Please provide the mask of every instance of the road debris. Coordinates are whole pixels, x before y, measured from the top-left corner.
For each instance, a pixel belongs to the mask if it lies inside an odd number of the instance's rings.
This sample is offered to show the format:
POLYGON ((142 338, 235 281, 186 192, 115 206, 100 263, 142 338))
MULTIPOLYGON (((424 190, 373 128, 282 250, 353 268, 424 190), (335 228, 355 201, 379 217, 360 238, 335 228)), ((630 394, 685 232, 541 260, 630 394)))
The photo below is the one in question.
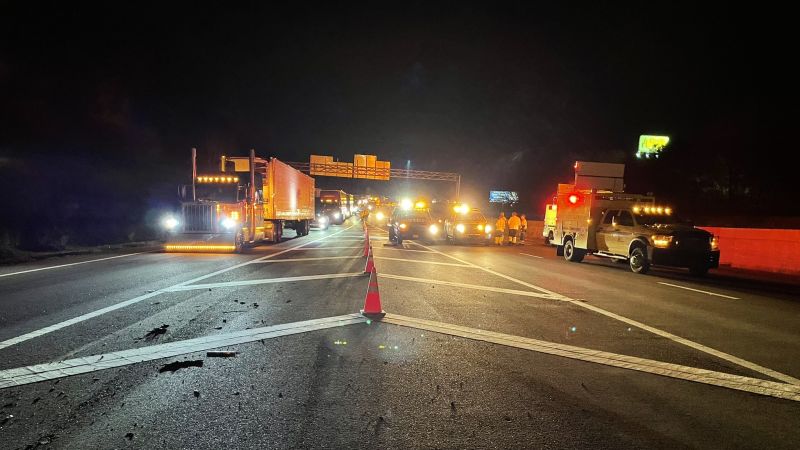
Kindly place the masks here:
POLYGON ((253 305, 254 308, 258 308, 259 306, 259 304, 254 302, 253 305))
POLYGON ((153 329, 148 332, 144 337, 145 340, 150 341, 158 339, 159 336, 165 334, 169 325, 167 324, 162 324, 161 326, 153 329))
POLYGON ((129 441, 133 440, 134 436, 135 435, 131 432, 128 432, 125 436, 125 438, 129 440, 129 441))
POLYGON ((199 398, 201 394, 200 393, 198 390, 194 390, 193 393, 194 397, 199 398))
POLYGON ((236 357, 239 352, 235 351, 208 351, 206 354, 207 357, 219 357, 223 358, 236 357))
POLYGON ((159 373, 170 372, 174 372, 181 369, 193 367, 203 367, 203 360, 190 360, 186 361, 178 361, 166 364, 165 364, 159 369, 159 373))

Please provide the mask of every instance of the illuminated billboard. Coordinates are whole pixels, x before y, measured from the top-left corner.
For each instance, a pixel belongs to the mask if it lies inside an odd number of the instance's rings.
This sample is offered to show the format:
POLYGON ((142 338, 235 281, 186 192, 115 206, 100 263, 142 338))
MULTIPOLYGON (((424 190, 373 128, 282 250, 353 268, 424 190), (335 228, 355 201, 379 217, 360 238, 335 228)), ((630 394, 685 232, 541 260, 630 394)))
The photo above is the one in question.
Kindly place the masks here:
POLYGON ((659 154, 668 144, 671 139, 667 136, 645 135, 640 135, 638 149, 636 156, 638 159, 643 157, 648 158, 653 157, 658 158, 659 154))
POLYGON ((493 191, 495 190, 489 192, 489 203, 518 203, 519 199, 518 193, 514 191, 493 191))

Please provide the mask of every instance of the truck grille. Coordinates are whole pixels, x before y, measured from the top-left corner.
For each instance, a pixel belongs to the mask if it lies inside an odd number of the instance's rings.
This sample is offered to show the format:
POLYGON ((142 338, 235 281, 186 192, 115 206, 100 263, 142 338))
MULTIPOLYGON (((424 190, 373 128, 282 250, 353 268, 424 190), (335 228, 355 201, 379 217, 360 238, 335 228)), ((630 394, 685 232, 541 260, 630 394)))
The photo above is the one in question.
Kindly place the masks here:
POLYGON ((183 204, 183 217, 184 231, 189 232, 212 232, 214 228, 216 210, 213 204, 190 203, 188 204, 183 204))
POLYGON ((704 252, 710 250, 710 243, 708 238, 702 237, 686 237, 684 238, 679 238, 677 244, 679 248, 685 251, 696 252, 704 252))

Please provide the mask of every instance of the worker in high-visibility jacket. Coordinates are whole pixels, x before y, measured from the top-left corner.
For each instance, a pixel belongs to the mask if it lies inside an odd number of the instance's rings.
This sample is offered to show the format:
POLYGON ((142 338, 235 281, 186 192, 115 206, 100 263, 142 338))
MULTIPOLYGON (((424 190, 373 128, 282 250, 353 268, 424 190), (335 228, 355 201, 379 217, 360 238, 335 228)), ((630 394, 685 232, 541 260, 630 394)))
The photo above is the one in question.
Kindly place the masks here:
POLYGON ((520 221, 519 242, 520 244, 524 244, 526 235, 527 235, 527 222, 526 215, 521 213, 520 217, 520 221))
POLYGON ((517 244, 518 235, 521 224, 521 221, 517 213, 518 212, 513 212, 511 217, 508 220, 507 224, 509 231, 509 244, 513 245, 517 244))
POLYGON ((494 243, 497 245, 502 245, 504 240, 504 236, 506 225, 506 220, 505 216, 503 212, 501 212, 496 222, 495 226, 494 243))

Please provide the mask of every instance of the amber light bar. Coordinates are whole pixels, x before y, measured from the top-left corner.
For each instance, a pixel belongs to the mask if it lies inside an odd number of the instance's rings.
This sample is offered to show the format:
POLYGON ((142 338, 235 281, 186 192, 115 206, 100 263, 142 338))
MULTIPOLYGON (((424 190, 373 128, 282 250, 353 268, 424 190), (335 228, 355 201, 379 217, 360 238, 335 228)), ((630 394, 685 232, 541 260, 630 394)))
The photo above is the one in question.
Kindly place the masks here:
POLYGON ((196 178, 197 182, 208 183, 238 183, 239 179, 238 177, 228 176, 207 176, 199 176, 196 178))
POLYGON ((172 244, 168 244, 164 246, 166 251, 194 251, 205 252, 234 251, 236 246, 232 245, 196 245, 172 244))

